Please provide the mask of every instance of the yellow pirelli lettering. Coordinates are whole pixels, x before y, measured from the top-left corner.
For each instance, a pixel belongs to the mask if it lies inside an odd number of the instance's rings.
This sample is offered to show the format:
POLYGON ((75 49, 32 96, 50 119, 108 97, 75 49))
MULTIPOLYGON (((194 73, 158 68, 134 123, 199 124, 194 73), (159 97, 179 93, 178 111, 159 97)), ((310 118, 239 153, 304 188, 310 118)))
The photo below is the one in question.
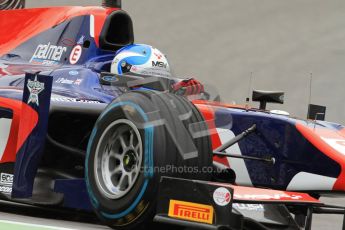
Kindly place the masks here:
POLYGON ((182 219, 184 220, 203 223, 212 224, 213 220, 214 210, 212 206, 195 203, 188 202, 175 200, 170 200, 169 207, 169 211, 168 216, 174 218, 182 219))

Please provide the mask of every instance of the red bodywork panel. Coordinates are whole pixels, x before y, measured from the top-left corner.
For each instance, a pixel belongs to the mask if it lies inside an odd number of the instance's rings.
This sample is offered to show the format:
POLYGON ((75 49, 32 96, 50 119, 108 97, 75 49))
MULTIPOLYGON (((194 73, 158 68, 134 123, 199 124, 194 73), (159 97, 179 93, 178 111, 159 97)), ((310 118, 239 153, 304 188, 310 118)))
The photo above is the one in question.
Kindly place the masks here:
MULTIPOLYGON (((198 109, 203 115, 209 129, 211 136, 212 145, 212 149, 215 149, 221 146, 221 141, 218 134, 216 129, 215 120, 214 109, 206 104, 197 104, 195 105, 199 108, 198 109)), ((214 161, 224 165, 228 167, 230 167, 229 163, 226 157, 224 157, 214 156, 213 159, 214 161)))
POLYGON ((30 9, 12 10, 2 11, 0 15, 0 57, 14 49, 21 44, 44 31, 49 29, 61 23, 74 17, 85 15, 94 15, 94 38, 97 45, 99 45, 99 37, 106 18, 109 14, 117 9, 112 8, 92 7, 54 7, 50 8, 40 8, 30 9))
POLYGON ((0 158, 0 163, 15 162, 16 154, 19 150, 36 125, 38 121, 38 116, 37 112, 28 105, 20 101, 6 98, 0 97, 0 108, 12 109, 13 115, 8 142, 5 149, 3 155, 1 160, 0 158))
POLYGON ((234 201, 249 201, 281 203, 303 203, 322 204, 320 201, 310 196, 309 194, 305 193, 291 192, 275 190, 263 189, 254 188, 250 187, 236 186, 229 186, 234 189, 234 201))
POLYGON ((345 139, 344 130, 338 131, 322 128, 317 127, 315 128, 307 126, 301 123, 296 123, 296 127, 303 136, 317 148, 330 158, 337 162, 341 167, 341 172, 334 185, 333 190, 344 191, 345 185, 345 163, 344 165, 345 159, 345 139), (326 140, 331 140, 331 142, 327 142, 326 140))

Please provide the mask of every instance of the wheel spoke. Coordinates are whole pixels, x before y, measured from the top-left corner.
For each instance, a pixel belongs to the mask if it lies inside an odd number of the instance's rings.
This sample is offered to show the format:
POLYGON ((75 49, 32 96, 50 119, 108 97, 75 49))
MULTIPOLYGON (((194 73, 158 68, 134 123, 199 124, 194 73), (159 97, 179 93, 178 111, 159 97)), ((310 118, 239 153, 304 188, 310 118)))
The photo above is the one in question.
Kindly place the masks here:
POLYGON ((133 180, 132 175, 133 174, 127 174, 128 180, 128 186, 130 186, 131 185, 133 180))
POLYGON ((114 152, 112 147, 114 146, 112 145, 109 141, 106 145, 105 149, 107 150, 105 151, 107 154, 108 155, 112 155, 114 152))
POLYGON ((112 176, 116 174, 118 174, 123 171, 122 167, 120 167, 120 165, 116 167, 115 168, 111 173, 111 177, 112 176))
POLYGON ((134 145, 133 140, 134 142, 134 134, 132 129, 130 132, 130 141, 129 146, 133 147, 134 145))
POLYGON ((128 176, 127 174, 123 174, 121 178, 120 179, 119 183, 118 184, 118 188, 119 186, 120 190, 125 190, 126 188, 126 181, 128 185, 128 176))
POLYGON ((126 142, 125 141, 122 135, 120 136, 119 137, 120 142, 122 149, 123 147, 123 150, 127 148, 126 142))
POLYGON ((113 157, 118 158, 116 157, 120 155, 123 154, 118 151, 119 150, 112 149, 110 152, 110 157, 113 157))
POLYGON ((140 148, 140 143, 138 143, 134 148, 137 155, 139 154, 140 148))
POLYGON ((135 170, 134 172, 130 173, 131 181, 133 181, 134 177, 135 179, 136 174, 135 170))
POLYGON ((122 182, 123 184, 124 176, 123 174, 122 174, 118 182, 118 183, 117 187, 121 188, 122 182))
POLYGON ((123 157, 124 156, 116 153, 113 155, 114 158, 120 161, 122 161, 123 157))

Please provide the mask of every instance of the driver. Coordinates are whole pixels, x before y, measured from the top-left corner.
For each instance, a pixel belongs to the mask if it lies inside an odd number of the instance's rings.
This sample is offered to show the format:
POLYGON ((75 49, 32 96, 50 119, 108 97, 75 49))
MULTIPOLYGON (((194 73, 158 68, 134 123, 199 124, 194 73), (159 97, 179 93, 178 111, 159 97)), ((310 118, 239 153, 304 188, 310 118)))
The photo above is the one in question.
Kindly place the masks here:
POLYGON ((200 94, 204 92, 204 88, 202 84, 198 81, 193 78, 183 79, 178 79, 173 77, 171 73, 170 66, 166 57, 162 52, 155 48, 151 46, 143 44, 132 44, 124 47, 117 51, 116 55, 112 62, 111 67, 111 73, 121 75, 127 75, 150 76, 166 78, 170 79, 172 83, 170 86, 170 91, 175 93, 181 95, 187 96, 200 94))

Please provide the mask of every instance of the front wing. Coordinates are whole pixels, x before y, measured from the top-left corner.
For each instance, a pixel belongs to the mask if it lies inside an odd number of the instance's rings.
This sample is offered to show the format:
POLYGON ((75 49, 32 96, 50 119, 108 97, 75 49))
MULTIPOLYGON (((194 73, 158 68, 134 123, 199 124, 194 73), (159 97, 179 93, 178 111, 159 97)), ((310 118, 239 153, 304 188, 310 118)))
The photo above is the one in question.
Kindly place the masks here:
MULTIPOLYGON (((274 190, 236 186, 228 184, 203 181, 190 180, 166 177, 162 177, 160 184, 160 188, 157 207, 157 213, 154 219, 157 222, 201 229, 232 229, 236 230, 245 229, 302 229, 311 229, 312 215, 314 209, 316 214, 326 206, 318 200, 305 193, 290 192, 274 190), (305 217, 302 221, 296 217, 305 211, 305 217), (294 211, 295 217, 291 215, 294 211)), ((340 209, 342 212, 344 215, 344 209, 340 209)))

